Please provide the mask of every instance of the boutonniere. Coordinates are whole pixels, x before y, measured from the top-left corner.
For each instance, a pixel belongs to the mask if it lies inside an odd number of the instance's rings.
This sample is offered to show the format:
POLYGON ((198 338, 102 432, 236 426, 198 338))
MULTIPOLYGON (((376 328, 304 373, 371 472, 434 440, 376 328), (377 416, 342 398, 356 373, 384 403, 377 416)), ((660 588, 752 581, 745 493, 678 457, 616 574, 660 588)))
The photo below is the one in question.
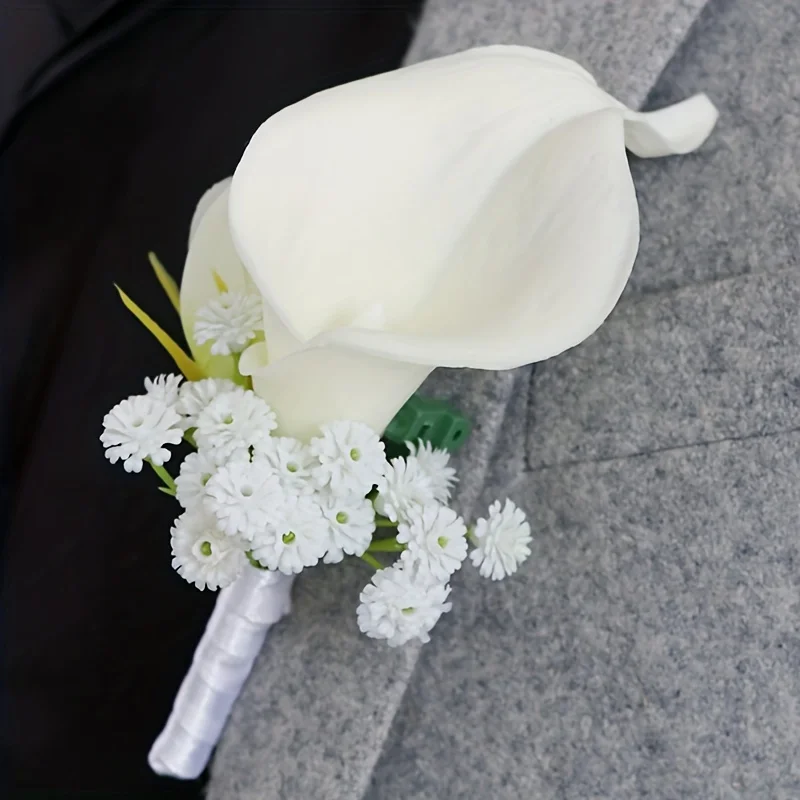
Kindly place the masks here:
POLYGON ((441 406, 428 419, 416 391, 434 367, 513 368, 552 357, 587 338, 612 311, 628 279, 638 247, 638 211, 625 148, 643 157, 689 152, 706 140, 717 114, 704 94, 653 113, 632 112, 598 87, 591 75, 571 60, 525 47, 491 46, 452 55, 321 92, 270 117, 252 137, 232 178, 215 186, 202 198, 194 217, 180 289, 154 256, 152 266, 180 315, 188 352, 122 292, 122 300, 171 353, 180 373, 145 380, 144 392, 124 399, 105 416, 102 437, 108 459, 138 473, 147 463, 180 506, 165 547, 178 574, 200 589, 223 590, 166 728, 151 750, 150 764, 161 773, 190 778, 201 771, 270 625, 288 611, 292 577, 309 567, 357 558, 369 569, 354 619, 362 633, 393 646, 428 640, 435 623, 457 603, 449 581, 466 562, 490 580, 511 576, 531 553, 532 532, 523 511, 504 497, 475 520, 465 520, 448 504, 457 476, 449 455, 467 436, 469 422, 441 406))

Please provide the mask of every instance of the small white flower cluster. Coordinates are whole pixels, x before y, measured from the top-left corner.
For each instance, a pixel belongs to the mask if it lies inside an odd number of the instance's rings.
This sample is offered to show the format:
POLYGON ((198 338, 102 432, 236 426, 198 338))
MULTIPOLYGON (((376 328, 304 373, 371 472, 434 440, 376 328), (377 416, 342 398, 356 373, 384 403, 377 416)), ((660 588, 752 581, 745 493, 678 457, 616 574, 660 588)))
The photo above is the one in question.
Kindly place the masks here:
POLYGON ((369 637, 387 640, 389 646, 399 646, 415 638, 427 643, 431 630, 443 613, 451 610, 449 580, 467 558, 469 543, 474 544, 471 559, 482 575, 497 580, 513 573, 530 554, 530 527, 523 512, 510 501, 501 510, 499 502, 491 507, 488 519, 480 519, 471 530, 447 504, 457 475, 449 463, 449 454, 420 441, 418 445, 408 442, 409 456, 394 459, 386 464, 383 476, 378 482, 374 504, 379 513, 397 525, 396 542, 403 547, 400 558, 392 567, 378 571, 361 595, 357 614, 359 629, 369 637))
POLYGON ((114 464, 121 459, 126 472, 140 472, 144 461, 148 460, 157 466, 162 466, 172 455, 165 447, 166 443, 176 445, 182 440, 184 432, 181 418, 174 407, 180 378, 162 375, 154 380, 145 379, 146 394, 128 397, 112 408, 103 419, 103 432, 100 438, 105 448, 106 457, 114 464))
POLYGON ((278 421, 267 403, 255 394, 223 378, 181 383, 181 378, 171 375, 145 381, 146 394, 125 399, 106 415, 101 440, 112 463, 122 458, 127 471, 140 471, 145 459, 160 467, 171 457, 165 445, 178 444, 188 431, 198 449, 185 457, 174 482, 176 498, 184 510, 172 528, 173 565, 182 576, 200 588, 218 589, 232 583, 249 559, 265 568, 293 574, 324 559, 328 563, 340 562, 345 555, 362 556, 370 544, 375 527, 375 509, 367 496, 383 474, 386 463, 383 446, 377 435, 364 424, 332 422, 308 446, 293 438, 272 436, 278 421))
POLYGON ((393 566, 379 569, 361 594, 356 620, 362 632, 396 647, 415 638, 424 642, 441 615, 451 609, 449 579, 462 565, 472 544, 471 560, 483 576, 497 580, 513 573, 530 552, 530 528, 522 511, 508 500, 503 508, 498 502, 471 528, 447 505, 456 476, 447 452, 435 449, 428 443, 407 443, 409 456, 388 461, 378 435, 364 424, 344 421, 323 425, 319 436, 309 443, 274 435, 278 419, 264 399, 228 380, 209 378, 184 384, 179 376, 163 375, 145 381, 146 394, 126 398, 106 415, 101 439, 111 462, 122 460, 127 471, 139 472, 145 459, 152 463, 184 510, 171 528, 172 564, 180 575, 200 589, 228 587, 249 564, 291 575, 320 562, 339 563, 347 556, 361 556, 377 567, 374 553, 401 553, 393 566), (171 455, 166 445, 177 445, 184 437, 198 449, 185 457, 174 483, 162 467, 171 455), (373 538, 376 530, 396 527, 396 537, 373 538))
POLYGON ((106 457, 113 463, 122 460, 126 472, 140 472, 146 459, 156 466, 162 466, 172 455, 164 446, 180 444, 186 430, 196 427, 198 414, 219 394, 245 391, 228 379, 211 379, 181 384, 182 377, 174 375, 159 375, 154 379, 146 378, 144 382, 146 393, 129 397, 112 408, 103 419, 103 432, 100 439, 106 449, 106 457))

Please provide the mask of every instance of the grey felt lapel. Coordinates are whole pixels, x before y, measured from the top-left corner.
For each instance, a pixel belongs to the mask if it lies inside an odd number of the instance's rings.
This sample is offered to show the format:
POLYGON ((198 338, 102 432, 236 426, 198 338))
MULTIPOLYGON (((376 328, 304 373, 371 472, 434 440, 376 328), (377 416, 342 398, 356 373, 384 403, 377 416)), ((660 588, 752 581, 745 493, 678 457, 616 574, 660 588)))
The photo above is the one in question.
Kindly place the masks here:
POLYGON ((745 439, 800 427, 800 310, 783 298, 800 299, 797 269, 790 268, 775 272, 765 272, 682 289, 666 294, 651 294, 624 302, 613 317, 590 339, 538 373, 532 407, 536 419, 529 445, 529 465, 534 468, 592 460, 603 460, 733 438, 745 439))
MULTIPOLYGON (((611 318, 592 339, 538 369, 530 402, 528 470, 517 480, 493 476, 481 500, 508 493, 528 509, 538 542, 530 564, 501 588, 483 586, 468 570, 458 574, 459 611, 443 621, 422 654, 373 775, 367 798, 490 797, 494 798, 795 797, 800 783, 792 762, 797 749, 797 585, 798 471, 800 288, 797 272, 798 201, 796 83, 800 62, 791 44, 800 30, 797 3, 711 0, 647 100, 656 107, 706 89, 720 108, 720 124, 707 145, 692 157, 633 163, 644 221, 642 247, 629 292, 611 318)), ((504 432, 519 424, 517 411, 505 421, 504 432)))
MULTIPOLYGON (((417 661, 420 648, 413 646, 393 651, 358 634, 355 622, 357 595, 370 574, 358 564, 345 568, 311 570, 297 581, 294 613, 273 632, 235 709, 217 752, 208 793, 209 800, 247 800, 268 797, 293 799, 300 797, 353 800, 363 794, 417 661)), ((410 62, 487 43, 519 43, 550 49, 577 58, 595 73, 602 84, 625 102, 638 107, 683 38, 703 4, 703 0, 669 0, 662 3, 596 3, 592 1, 432 0, 421 20, 409 57, 410 62)), ((506 373, 447 371, 434 372, 424 391, 450 398, 476 421, 477 427, 459 460, 461 479, 456 500, 463 513, 470 513, 489 475, 507 474, 511 465, 521 465, 523 438, 504 422, 508 408, 515 408, 513 423, 524 424, 524 406, 530 379, 529 368, 506 373), (499 441, 504 441, 502 465, 493 458, 499 441)))
POLYGON ((436 651, 424 649, 367 794, 368 800, 462 798, 466 800, 607 800, 744 798, 758 800, 799 797, 800 779, 795 768, 798 730, 797 577, 800 494, 800 434, 789 432, 747 441, 729 441, 627 458, 550 468, 530 474, 508 492, 526 504, 536 536, 530 567, 500 587, 479 588, 474 571, 460 575, 458 615, 437 625, 436 651))
POLYGON ((518 44, 546 49, 577 60, 593 74, 601 85, 631 107, 639 107, 708 0, 626 0, 622 2, 597 2, 591 0, 440 0, 428 0, 414 40, 405 61, 412 63, 476 46, 492 44, 518 44))

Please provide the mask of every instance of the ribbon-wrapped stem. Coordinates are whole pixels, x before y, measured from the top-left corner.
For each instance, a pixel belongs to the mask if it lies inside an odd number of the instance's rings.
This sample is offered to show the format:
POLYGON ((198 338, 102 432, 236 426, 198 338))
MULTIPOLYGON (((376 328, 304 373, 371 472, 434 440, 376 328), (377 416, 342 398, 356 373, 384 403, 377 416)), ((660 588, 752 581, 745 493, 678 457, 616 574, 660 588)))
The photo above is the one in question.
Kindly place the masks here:
POLYGON ((194 655, 193 662, 178 691, 170 717, 151 749, 148 760, 151 767, 157 774, 184 779, 194 779, 202 773, 220 736, 232 708, 263 644, 270 627, 290 611, 290 595, 293 577, 248 566, 242 575, 229 587, 221 591, 213 612, 194 655))

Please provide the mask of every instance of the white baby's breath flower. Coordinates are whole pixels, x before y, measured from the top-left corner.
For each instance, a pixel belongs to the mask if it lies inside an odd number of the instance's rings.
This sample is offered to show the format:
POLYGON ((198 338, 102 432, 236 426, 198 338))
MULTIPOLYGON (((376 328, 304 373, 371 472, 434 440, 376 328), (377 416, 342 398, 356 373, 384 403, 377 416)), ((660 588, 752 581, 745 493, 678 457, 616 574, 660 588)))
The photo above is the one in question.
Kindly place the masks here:
POLYGON ((199 345, 212 341, 211 351, 213 355, 228 355, 242 352, 251 340, 255 338, 257 330, 263 329, 263 310, 261 297, 257 294, 247 294, 239 292, 227 292, 203 305, 197 312, 194 333, 195 340, 199 345))
POLYGON ((116 405, 104 416, 103 423, 104 430, 99 438, 106 449, 104 453, 112 464, 121 459, 127 472, 141 472, 144 459, 150 459, 154 465, 162 466, 172 454, 163 446, 167 444, 177 445, 183 437, 179 416, 174 410, 155 398, 148 395, 130 396, 116 405))
POLYGON ((202 449, 187 455, 181 464, 179 475, 175 478, 175 482, 177 491, 176 498, 185 509, 193 508, 203 501, 206 496, 205 488, 210 479, 225 462, 217 457, 216 451, 202 449))
POLYGON ((230 585, 242 571, 246 562, 246 555, 236 542, 223 534, 216 528, 214 518, 200 510, 184 513, 176 520, 171 531, 172 565, 181 576, 201 590, 207 587, 212 590, 230 585))
POLYGON ((179 395, 179 390, 183 377, 179 375, 171 374, 162 374, 153 379, 149 378, 145 378, 144 383, 146 394, 160 401, 165 405, 175 408, 179 395))
POLYGON ((375 507, 378 512, 395 522, 407 520, 410 511, 435 504, 436 500, 430 477, 415 456, 405 458, 394 458, 388 464, 383 475, 377 482, 378 495, 375 501, 375 507))
POLYGON ((312 470, 318 463, 306 445, 296 439, 285 437, 270 437, 262 439, 254 445, 254 459, 263 459, 272 467, 284 488, 288 494, 310 494, 314 492, 315 486, 312 477, 312 470))
POLYGON ((215 517, 220 529, 230 536, 239 536, 250 542, 261 533, 267 526, 275 521, 276 510, 283 502, 283 492, 274 471, 264 462, 252 462, 243 459, 231 461, 217 469, 205 485, 205 506, 215 517))
POLYGON ((434 498, 439 503, 446 504, 450 497, 452 486, 457 481, 456 470, 449 466, 450 453, 442 449, 435 449, 430 443, 420 439, 417 445, 412 442, 405 442, 410 454, 418 461, 420 467, 429 479, 434 498))
POLYGON ((328 486, 334 494, 348 495, 353 494, 366 495, 383 475, 386 465, 384 446, 375 432, 364 423, 338 421, 322 426, 322 436, 311 440, 310 447, 311 453, 318 458, 321 465, 314 470, 315 478, 322 487, 328 486))
POLYGON ((236 385, 233 381, 223 378, 206 378, 198 381, 184 382, 180 387, 178 400, 176 406, 178 413, 186 417, 186 427, 195 427, 197 417, 217 395, 229 392, 244 392, 243 388, 236 385))
POLYGON ((474 566, 479 567, 480 575, 496 581, 514 573, 518 567, 530 554, 531 530, 524 513, 511 500, 507 500, 502 510, 500 501, 495 501, 490 507, 488 520, 482 518, 477 521, 472 538, 476 545, 470 556, 474 566))
POLYGON ((412 508, 407 513, 407 523, 398 524, 397 542, 407 544, 407 549, 401 554, 401 561, 409 567, 415 567, 428 572, 435 580, 446 581, 452 573, 459 569, 467 554, 468 549, 466 536, 467 530, 463 520, 451 509, 445 506, 435 505, 420 509, 412 508))
POLYGON ((284 501, 277 510, 274 519, 267 528, 261 530, 253 541, 252 556, 268 569, 277 570, 285 574, 299 573, 303 568, 315 565, 325 553, 329 543, 328 527, 319 505, 314 498, 307 496, 285 496, 284 501))
POLYGON ((198 414, 194 436, 199 448, 213 449, 218 452, 220 457, 227 457, 238 451, 246 450, 268 436, 276 426, 276 417, 266 402, 251 391, 247 390, 220 393, 198 414))
POLYGON ((324 559, 325 563, 340 563, 345 555, 361 556, 370 544, 375 528, 375 512, 371 502, 362 496, 356 495, 345 497, 328 495, 320 498, 323 514, 327 522, 330 540, 328 550, 324 559))
POLYGON ((450 592, 450 586, 434 582, 422 573, 408 570, 396 563, 393 567, 377 571, 371 582, 361 592, 357 615, 359 629, 370 638, 385 639, 390 647, 400 646, 415 638, 424 643, 430 641, 429 632, 443 614, 451 609, 452 604, 446 600, 450 592))

